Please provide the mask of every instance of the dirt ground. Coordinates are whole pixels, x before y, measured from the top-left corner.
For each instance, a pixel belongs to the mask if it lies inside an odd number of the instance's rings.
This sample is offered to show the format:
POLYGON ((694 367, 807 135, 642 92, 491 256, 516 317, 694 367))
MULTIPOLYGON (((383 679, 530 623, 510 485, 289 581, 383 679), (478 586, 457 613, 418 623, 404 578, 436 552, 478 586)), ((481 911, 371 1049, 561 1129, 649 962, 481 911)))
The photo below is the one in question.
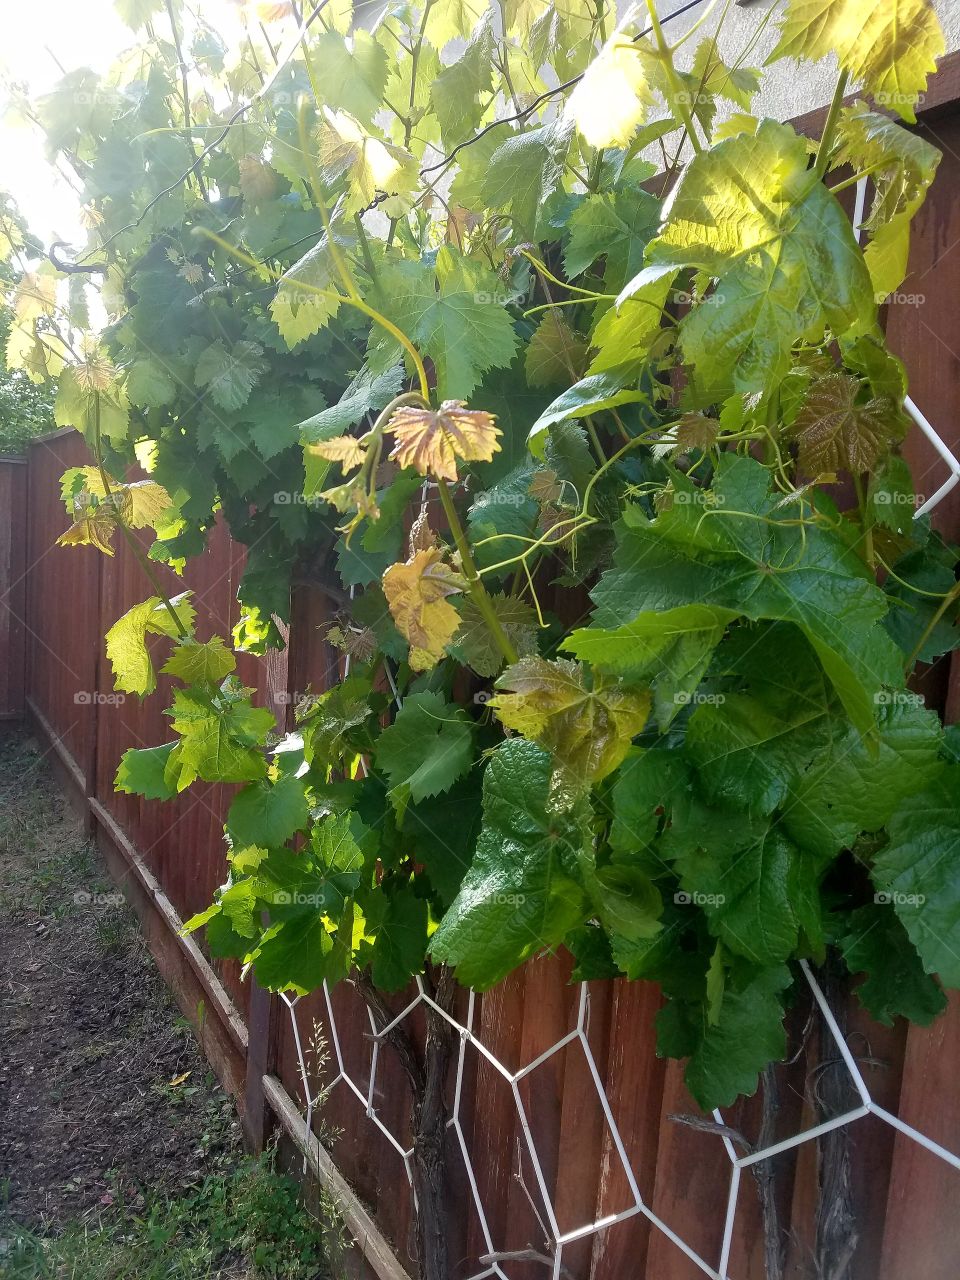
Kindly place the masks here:
POLYGON ((135 1210, 144 1188, 183 1187, 239 1149, 239 1128, 230 1101, 215 1082, 155 970, 132 916, 59 792, 34 742, 21 734, 0 735, 0 1208, 16 1220, 44 1229, 67 1219, 84 1219, 120 1202, 135 1210))

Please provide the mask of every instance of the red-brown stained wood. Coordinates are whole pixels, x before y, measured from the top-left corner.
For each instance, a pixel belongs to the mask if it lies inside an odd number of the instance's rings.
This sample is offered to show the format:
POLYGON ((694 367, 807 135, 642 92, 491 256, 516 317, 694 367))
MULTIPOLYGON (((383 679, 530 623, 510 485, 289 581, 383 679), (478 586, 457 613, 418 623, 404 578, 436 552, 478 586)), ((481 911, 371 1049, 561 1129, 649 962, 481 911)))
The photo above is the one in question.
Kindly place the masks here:
POLYGON ((0 720, 22 718, 25 709, 26 563, 26 545, 24 537, 27 483, 27 467, 25 461, 0 459, 0 720))
MULTIPOLYGON (((662 1090, 665 1072, 665 1061, 656 1057, 654 1018, 661 1004, 660 990, 653 984, 619 980, 612 984, 609 1047, 603 1074, 606 1094, 642 1199, 649 1206, 653 1204, 662 1090)), ((596 1235, 589 1280, 616 1280, 634 1269, 637 1276, 644 1277, 651 1228, 647 1218, 640 1213, 596 1235)), ((635 1202, 624 1168, 609 1128, 605 1126, 597 1183, 596 1220, 625 1211, 635 1202)))

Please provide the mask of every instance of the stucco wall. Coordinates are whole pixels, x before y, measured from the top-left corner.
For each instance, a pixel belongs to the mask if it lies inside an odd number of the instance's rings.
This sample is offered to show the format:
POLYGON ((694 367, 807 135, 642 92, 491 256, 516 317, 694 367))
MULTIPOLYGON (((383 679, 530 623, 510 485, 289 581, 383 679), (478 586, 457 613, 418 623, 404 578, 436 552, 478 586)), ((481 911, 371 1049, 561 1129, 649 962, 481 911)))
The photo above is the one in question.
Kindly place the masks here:
MULTIPOLYGON (((802 77, 798 77, 797 63, 782 60, 770 68, 763 92, 755 107, 760 114, 782 119, 793 117, 827 104, 832 96, 837 74, 832 58, 812 66, 804 66, 802 77)), ((783 0, 748 0, 741 4, 733 2, 723 22, 719 44, 724 59, 729 65, 750 40, 770 11, 774 10, 745 65, 760 67, 775 45, 777 29, 776 14, 783 6, 783 0)), ((960 48, 960 0, 933 0, 945 33, 948 53, 960 48)), ((682 52, 689 58, 703 35, 714 33, 725 1, 720 0, 710 17, 682 52)), ((673 40, 697 19, 698 8, 672 22, 667 30, 673 40)), ((657 10, 662 18, 682 6, 683 0, 657 0, 657 10)), ((883 5, 893 0, 876 0, 877 5, 883 5)))

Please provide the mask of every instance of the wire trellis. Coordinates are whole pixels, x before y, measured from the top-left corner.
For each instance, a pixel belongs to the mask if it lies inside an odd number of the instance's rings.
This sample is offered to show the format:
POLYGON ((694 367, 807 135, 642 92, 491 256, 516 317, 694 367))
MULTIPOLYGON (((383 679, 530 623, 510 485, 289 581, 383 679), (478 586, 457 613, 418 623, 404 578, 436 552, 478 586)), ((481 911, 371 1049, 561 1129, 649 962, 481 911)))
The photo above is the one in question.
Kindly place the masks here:
MULTIPOLYGON (((522 1144, 532 1168, 540 1205, 530 1202, 544 1230, 553 1280, 564 1275, 564 1250, 573 1245, 641 1214, 676 1246, 702 1274, 717 1280, 741 1280, 729 1271, 743 1170, 872 1115, 960 1172, 960 1156, 875 1102, 824 993, 805 960, 799 966, 860 1102, 854 1107, 765 1147, 738 1155, 719 1109, 712 1113, 730 1164, 730 1179, 719 1256, 713 1261, 704 1258, 646 1203, 639 1188, 638 1174, 618 1126, 588 1037, 591 998, 588 983, 579 984, 575 1023, 565 1035, 516 1071, 511 1071, 483 1041, 474 1028, 478 1000, 473 990, 468 993, 464 1023, 434 1001, 420 976, 415 979, 416 994, 392 1020, 378 1030, 373 1013, 367 1008, 372 1046, 368 1083, 364 1089, 347 1068, 330 990, 323 984, 327 1027, 337 1072, 320 1090, 312 1086, 298 1020, 301 997, 282 996, 288 1010, 306 1110, 304 1118, 306 1141, 320 1143, 312 1129, 316 1107, 338 1085, 346 1089, 403 1163, 413 1196, 412 1151, 381 1117, 375 1101, 381 1047, 391 1032, 423 1005, 445 1020, 459 1037, 453 1099, 447 1124, 460 1150, 484 1247, 469 1280, 512 1280, 504 1265, 510 1249, 505 1241, 497 1241, 479 1187, 462 1114, 468 1054, 476 1053, 500 1075, 510 1091, 517 1115, 522 1144), (583 1054, 602 1114, 629 1190, 630 1203, 622 1209, 562 1231, 558 1213, 519 1084, 557 1053, 572 1047, 583 1054)), ((915 510, 914 519, 930 513, 960 481, 960 463, 911 398, 905 399, 905 409, 949 469, 949 478, 915 510)), ((857 188, 853 225, 859 242, 868 182, 862 179, 857 188)), ((398 706, 402 703, 391 678, 392 693, 398 706)), ((344 675, 349 674, 350 656, 344 663, 344 675)))

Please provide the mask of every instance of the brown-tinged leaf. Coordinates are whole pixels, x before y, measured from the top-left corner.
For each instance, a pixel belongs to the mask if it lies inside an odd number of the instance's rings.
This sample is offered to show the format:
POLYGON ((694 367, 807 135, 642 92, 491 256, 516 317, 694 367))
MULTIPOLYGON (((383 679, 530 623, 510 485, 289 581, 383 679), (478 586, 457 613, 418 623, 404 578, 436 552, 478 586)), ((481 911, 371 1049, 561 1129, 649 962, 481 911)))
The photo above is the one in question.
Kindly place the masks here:
POLYGON ((377 642, 374 633, 368 628, 332 626, 326 633, 326 641, 361 663, 369 662, 377 650, 377 642))
POLYGON ((684 450, 695 448, 705 452, 716 443, 720 423, 701 412, 690 412, 683 415, 676 423, 676 440, 678 449, 684 450))
POLYGON ((532 498, 542 503, 552 503, 559 499, 562 493, 562 486, 555 471, 545 468, 536 471, 528 487, 528 492, 532 498))
POLYGON ((428 507, 424 505, 411 526, 408 543, 410 555, 436 547, 438 543, 437 535, 430 527, 428 516, 428 507))
POLYGON ((366 443, 358 438, 347 435, 343 435, 304 446, 310 453, 333 462, 339 463, 344 475, 362 464, 366 454, 366 443))
POLYGON ((859 380, 847 374, 835 373, 819 379, 813 383, 789 431, 789 437, 797 441, 799 462, 804 472, 815 473, 844 469, 855 474, 870 470, 892 442, 899 441, 903 436, 906 424, 893 402, 885 397, 876 397, 864 403, 856 402, 862 386, 859 380))
POLYGON ((245 200, 254 203, 269 200, 277 193, 277 172, 258 156, 250 153, 240 158, 238 166, 239 170, 239 186, 245 200))
POLYGON ((496 427, 494 415, 484 411, 467 409, 462 401, 448 400, 442 403, 439 410, 402 406, 395 411, 386 428, 394 434, 396 443, 390 455, 401 467, 411 466, 420 474, 457 481, 456 458, 468 461, 490 461, 499 448, 500 429, 496 427))
POLYGON ((593 688, 587 682, 586 669, 579 663, 566 659, 548 660, 538 657, 527 657, 508 668, 496 683, 501 692, 489 702, 503 724, 553 753, 556 767, 551 792, 567 801, 586 786, 608 775, 620 764, 629 749, 633 737, 642 730, 652 708, 650 691, 626 687, 621 681, 602 685, 597 674, 593 672, 593 688))
POLYGON ((458 629, 461 619, 448 597, 463 590, 465 583, 443 560, 438 548, 417 552, 408 562, 391 565, 383 576, 383 588, 391 614, 399 630, 411 646, 409 662, 413 670, 425 670, 434 666, 443 655, 444 648, 458 629))
POLYGON ((114 556, 114 551, 111 545, 111 540, 116 524, 115 520, 101 508, 91 508, 78 518, 57 540, 57 546, 91 545, 108 555, 114 556))

